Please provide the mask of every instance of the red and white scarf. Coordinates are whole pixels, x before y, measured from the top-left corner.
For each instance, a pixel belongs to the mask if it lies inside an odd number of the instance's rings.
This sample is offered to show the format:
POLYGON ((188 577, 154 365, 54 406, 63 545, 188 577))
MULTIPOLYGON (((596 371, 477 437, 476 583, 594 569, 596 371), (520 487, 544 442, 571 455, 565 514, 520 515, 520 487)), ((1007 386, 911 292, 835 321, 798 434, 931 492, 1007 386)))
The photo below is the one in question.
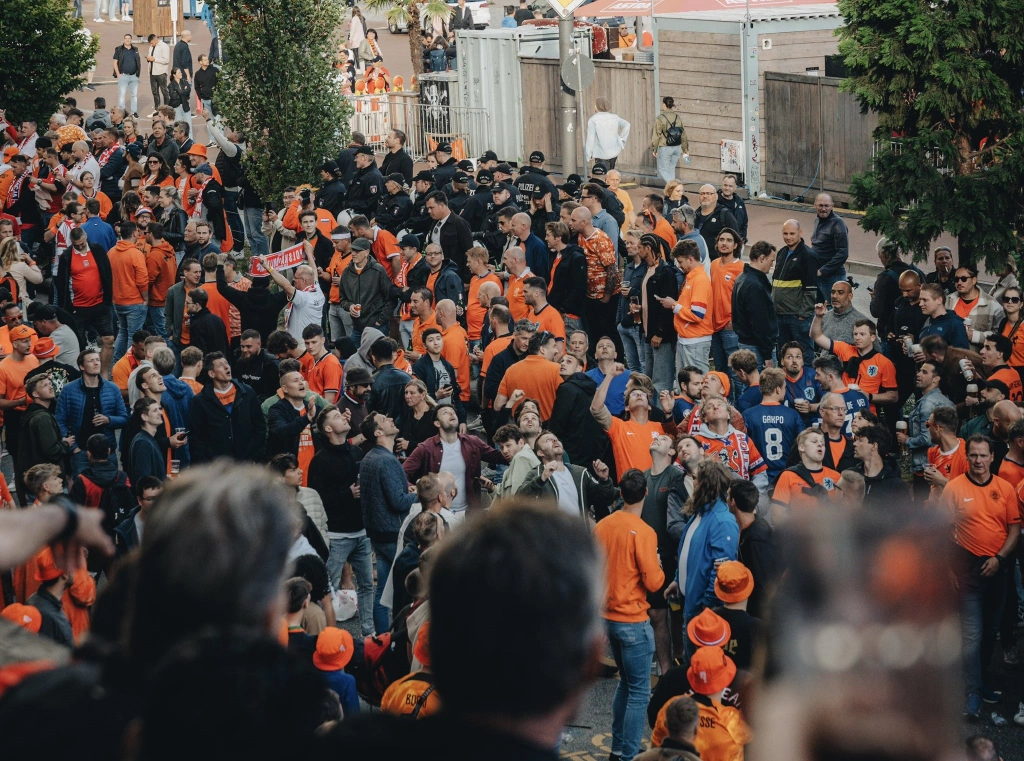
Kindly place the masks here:
POLYGON ((105 167, 114 153, 121 147, 116 143, 109 148, 103 151, 97 158, 97 162, 101 167, 105 167))
POLYGON ((202 219, 203 215, 203 193, 206 187, 213 178, 209 178, 200 186, 198 186, 198 193, 191 217, 194 219, 202 219))
POLYGON ((15 179, 9 189, 6 205, 8 209, 13 208, 18 202, 24 182, 27 180, 31 173, 31 167, 27 167, 25 171, 15 179))

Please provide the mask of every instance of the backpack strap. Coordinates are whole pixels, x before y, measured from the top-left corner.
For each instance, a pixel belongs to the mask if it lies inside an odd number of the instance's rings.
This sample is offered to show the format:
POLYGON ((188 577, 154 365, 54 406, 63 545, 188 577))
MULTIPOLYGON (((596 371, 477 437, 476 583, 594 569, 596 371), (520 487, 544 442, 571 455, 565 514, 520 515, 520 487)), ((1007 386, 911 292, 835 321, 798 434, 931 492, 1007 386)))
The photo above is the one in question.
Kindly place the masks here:
POLYGON ((428 698, 436 688, 432 683, 421 695, 418 699, 413 711, 410 715, 412 719, 417 719, 428 698))

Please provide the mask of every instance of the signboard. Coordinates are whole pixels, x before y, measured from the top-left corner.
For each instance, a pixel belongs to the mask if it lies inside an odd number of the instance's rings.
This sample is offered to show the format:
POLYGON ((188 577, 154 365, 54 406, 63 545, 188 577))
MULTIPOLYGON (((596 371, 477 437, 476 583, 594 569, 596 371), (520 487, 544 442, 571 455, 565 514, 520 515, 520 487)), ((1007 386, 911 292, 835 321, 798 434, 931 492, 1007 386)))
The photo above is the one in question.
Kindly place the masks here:
MULTIPOLYGON (((302 242, 291 247, 267 256, 268 263, 276 270, 288 269, 306 263, 306 257, 302 242)), ((265 276, 269 274, 257 258, 252 258, 250 269, 250 276, 265 276)))
POLYGON ((720 145, 721 171, 730 173, 743 174, 745 169, 744 160, 744 142, 735 140, 721 140, 720 145))
POLYGON ((570 17, 576 9, 582 5, 587 0, 548 0, 549 4, 559 17, 563 19, 570 17))

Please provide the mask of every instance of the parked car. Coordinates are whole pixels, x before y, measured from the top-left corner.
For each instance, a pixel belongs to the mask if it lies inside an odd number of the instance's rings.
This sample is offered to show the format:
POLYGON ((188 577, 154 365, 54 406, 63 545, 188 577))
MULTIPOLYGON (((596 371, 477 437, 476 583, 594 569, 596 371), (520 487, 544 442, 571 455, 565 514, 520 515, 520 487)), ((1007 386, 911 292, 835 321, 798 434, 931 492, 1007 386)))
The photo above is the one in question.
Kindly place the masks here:
MULTIPOLYGON (((491 17, 489 3, 485 0, 467 0, 467 7, 471 9, 475 29, 480 30, 490 27, 491 17)), ((408 33, 406 22, 396 22, 388 21, 388 31, 393 34, 408 33)), ((420 17, 422 29, 426 31, 428 27, 428 21, 421 11, 420 17)), ((447 4, 454 10, 457 6, 457 0, 448 0, 447 4)))

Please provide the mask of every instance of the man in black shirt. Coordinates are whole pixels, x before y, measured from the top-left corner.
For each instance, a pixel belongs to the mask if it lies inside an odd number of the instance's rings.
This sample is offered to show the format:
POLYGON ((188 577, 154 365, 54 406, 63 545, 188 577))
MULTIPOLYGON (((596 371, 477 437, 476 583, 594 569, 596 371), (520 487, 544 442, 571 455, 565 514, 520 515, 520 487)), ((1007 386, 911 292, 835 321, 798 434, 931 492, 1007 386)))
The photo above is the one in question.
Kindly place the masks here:
POLYGON ((760 497, 757 489, 752 482, 735 480, 731 483, 727 503, 740 528, 739 560, 749 571, 753 580, 753 589, 747 600, 747 612, 756 617, 767 606, 767 601, 783 571, 784 566, 772 526, 762 517, 754 514, 760 497))
POLYGON ((261 403, 266 399, 276 394, 279 384, 278 361, 262 347, 262 341, 259 332, 253 329, 247 329, 240 334, 240 354, 231 367, 233 377, 250 386, 261 403))
POLYGON ((181 32, 181 37, 174 47, 172 61, 172 70, 175 68, 181 69, 184 79, 191 84, 193 77, 193 62, 189 44, 192 38, 192 32, 186 29, 181 32))
POLYGON ((414 174, 414 162, 410 155, 406 152, 405 147, 407 137, 404 131, 398 130, 391 130, 385 140, 385 146, 388 151, 383 158, 380 169, 383 175, 398 173, 402 175, 406 184, 411 184, 414 174))
POLYGON ((138 49, 133 45, 133 38, 131 34, 124 34, 124 44, 114 50, 113 61, 114 74, 118 82, 118 107, 126 109, 126 97, 130 92, 130 111, 137 119, 138 115, 138 99, 137 94, 140 74, 142 70, 141 59, 138 49))

